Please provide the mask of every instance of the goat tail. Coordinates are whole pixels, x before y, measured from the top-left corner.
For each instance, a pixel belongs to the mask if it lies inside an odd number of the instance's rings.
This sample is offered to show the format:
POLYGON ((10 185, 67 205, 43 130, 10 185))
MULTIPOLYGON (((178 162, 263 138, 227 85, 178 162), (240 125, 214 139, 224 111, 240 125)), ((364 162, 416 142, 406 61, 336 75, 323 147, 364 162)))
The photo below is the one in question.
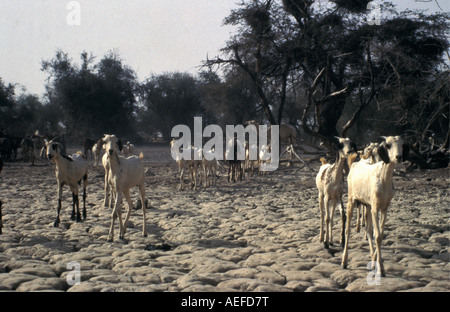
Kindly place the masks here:
POLYGON ((321 157, 320 160, 322 164, 322 165, 326 165, 327 163, 326 159, 323 157, 321 157))

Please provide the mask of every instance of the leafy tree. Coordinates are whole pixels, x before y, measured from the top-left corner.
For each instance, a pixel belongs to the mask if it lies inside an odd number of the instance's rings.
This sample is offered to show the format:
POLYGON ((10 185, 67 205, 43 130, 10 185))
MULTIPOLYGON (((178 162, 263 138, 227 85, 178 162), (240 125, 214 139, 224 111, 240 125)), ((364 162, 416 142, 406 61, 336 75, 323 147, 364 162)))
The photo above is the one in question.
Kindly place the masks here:
POLYGON ((106 133, 114 133, 120 136, 130 136, 134 134, 134 114, 137 104, 135 94, 137 84, 135 72, 123 64, 119 56, 112 52, 104 56, 99 63, 94 64, 95 57, 85 52, 81 54, 81 66, 74 64, 67 54, 62 51, 57 51, 55 56, 52 60, 42 62, 42 70, 49 74, 47 86, 47 92, 48 102, 60 108, 65 113, 61 122, 65 125, 70 136, 77 137, 80 142, 86 137, 99 137, 106 133))
POLYGON ((7 86, 0 77, 0 129, 8 130, 7 129, 13 117, 13 110, 15 103, 14 97, 15 95, 15 86, 10 83, 7 86))
POLYGON ((159 75, 153 75, 144 82, 140 88, 140 96, 143 108, 140 114, 141 124, 148 125, 152 125, 150 131, 160 130, 165 140, 171 139, 171 131, 174 126, 180 124, 186 125, 193 129, 194 116, 201 116, 202 112, 198 89, 198 82, 191 74, 176 72, 174 73, 167 73, 159 75))
MULTIPOLYGON (((422 133, 430 128, 447 131, 448 117, 440 113, 446 109, 447 75, 442 75, 447 69, 443 60, 444 53, 449 47, 447 32, 449 14, 424 15, 417 12, 397 12, 390 3, 384 4, 381 25, 371 25, 367 22, 369 1, 361 0, 344 1, 336 0, 327 2, 307 0, 251 0, 242 2, 240 8, 231 12, 225 23, 238 26, 236 34, 226 43, 226 47, 222 49, 223 55, 206 61, 204 65, 239 68, 247 74, 257 91, 261 106, 270 124, 282 122, 288 98, 288 106, 292 107, 299 97, 297 90, 305 90, 305 102, 300 120, 290 107, 289 122, 300 124, 306 133, 328 142, 335 135, 347 134, 355 124, 361 124, 364 111, 370 108, 384 109, 393 123, 383 131, 404 131, 415 127, 422 133), (433 81, 439 81, 434 88, 427 92, 433 85, 433 81)), ((366 122, 366 128, 374 125, 366 122)))
POLYGON ((225 75, 222 81, 215 73, 207 72, 200 73, 200 90, 203 113, 206 120, 204 124, 217 124, 225 129, 225 125, 233 125, 242 124, 246 121, 255 119, 261 121, 261 114, 258 107, 258 97, 256 91, 248 77, 242 70, 237 69, 231 71, 225 75))

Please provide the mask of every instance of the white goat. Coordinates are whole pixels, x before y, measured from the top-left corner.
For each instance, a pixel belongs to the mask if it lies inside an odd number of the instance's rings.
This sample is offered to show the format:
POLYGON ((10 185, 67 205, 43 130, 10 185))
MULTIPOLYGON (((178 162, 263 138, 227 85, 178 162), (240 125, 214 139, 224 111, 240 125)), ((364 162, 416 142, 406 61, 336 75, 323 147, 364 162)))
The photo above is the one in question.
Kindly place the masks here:
POLYGON ((213 150, 207 151, 203 150, 203 156, 202 163, 203 173, 205 178, 204 187, 208 187, 212 185, 216 185, 216 180, 218 167, 218 163, 216 158, 212 158, 212 153, 214 152, 213 150), (205 154, 210 156, 206 157, 205 158, 205 154), (208 158, 212 160, 210 160, 206 159, 208 158))
MULTIPOLYGON (((382 161, 378 153, 378 149, 379 145, 378 143, 370 143, 363 151, 361 157, 362 161, 364 161, 370 164, 374 164, 378 162, 382 161)), ((360 225, 365 226, 366 222, 366 214, 367 212, 366 205, 360 204, 362 205, 358 205, 357 210, 357 215, 356 232, 359 233, 360 231, 360 225)), ((367 238, 367 227, 366 229, 365 238, 367 238)))
POLYGON ((114 135, 106 135, 103 139, 107 156, 109 161, 109 177, 111 184, 115 191, 115 200, 114 209, 112 213, 112 218, 111 225, 108 237, 108 241, 113 241, 114 235, 114 224, 117 217, 119 218, 119 225, 120 233, 119 238, 123 239, 126 231, 127 224, 133 208, 129 188, 136 186, 139 188, 143 214, 143 236, 147 237, 146 220, 145 193, 145 169, 142 162, 143 154, 138 157, 136 156, 132 156, 127 158, 118 155, 118 138, 114 135), (122 225, 121 210, 122 195, 126 198, 128 205, 128 210, 126 218, 122 225))
POLYGON ((98 142, 94 144, 92 148, 92 153, 94 157, 94 167, 98 166, 100 157, 101 150, 103 145, 103 142, 101 138, 100 140, 96 141, 98 142))
POLYGON ((53 140, 49 141, 45 140, 47 158, 57 166, 55 170, 58 190, 58 199, 57 216, 53 226, 58 227, 60 220, 59 214, 60 215, 62 196, 62 189, 64 185, 68 185, 73 195, 73 207, 71 219, 80 222, 82 221, 79 209, 78 186, 83 180, 83 219, 86 219, 86 191, 88 176, 88 170, 89 164, 84 155, 79 152, 69 157, 60 153, 61 145, 53 140), (75 218, 75 205, 77 210, 75 218))
POLYGON ((246 140, 244 143, 245 151, 245 156, 244 171, 248 171, 248 175, 246 176, 250 177, 252 176, 255 168, 256 167, 258 167, 258 160, 259 159, 255 160, 250 159, 250 150, 257 150, 258 148, 257 144, 252 144, 250 147, 249 144, 246 140), (256 162, 256 166, 255 165, 256 162))
POLYGON ((229 139, 227 143, 227 147, 225 153, 225 158, 227 161, 229 166, 228 175, 228 181, 233 182, 242 181, 243 173, 243 160, 245 164, 245 147, 243 143, 235 137, 230 139, 229 139))
MULTIPOLYGON (((180 175, 180 184, 178 190, 184 190, 184 172, 186 168, 191 174, 191 186, 195 191, 197 187, 197 177, 198 171, 202 166, 202 160, 203 150, 199 148, 191 146, 183 150, 183 155, 179 149, 175 148, 174 145, 176 141, 174 138, 170 143, 171 152, 172 156, 176 161, 179 169, 180 175), (189 153, 191 159, 185 159, 183 156, 184 153, 189 153), (196 154, 199 160, 194 159, 194 154, 196 154)), ((200 179, 200 184, 202 181, 200 179)), ((202 177, 202 175, 199 176, 202 177)))
POLYGON ((382 276, 386 276, 381 255, 381 246, 383 235, 384 224, 386 220, 387 209, 394 195, 394 191, 392 181, 392 177, 395 164, 405 161, 408 155, 409 148, 400 136, 385 137, 385 141, 378 146, 378 153, 383 161, 372 164, 362 161, 353 163, 350 157, 350 172, 348 178, 348 193, 347 216, 346 233, 344 250, 342 258, 342 266, 346 269, 348 260, 348 246, 350 235, 350 227, 353 210, 358 204, 365 204, 367 211, 367 232, 372 260, 377 262, 377 269, 382 276), (373 232, 375 236, 376 246, 376 251, 373 250, 372 240, 373 232))
POLYGON ((265 175, 268 173, 267 172, 262 170, 264 164, 268 163, 270 162, 270 158, 269 158, 271 150, 271 149, 270 145, 262 145, 259 152, 258 159, 258 174, 261 175, 265 175))
POLYGON ((353 144, 349 138, 337 138, 336 142, 333 141, 333 146, 338 152, 336 162, 333 164, 326 163, 325 159, 321 158, 322 164, 316 177, 316 185, 319 191, 320 225, 320 234, 319 241, 324 242, 325 248, 329 248, 333 240, 332 231, 334 211, 337 203, 340 202, 340 211, 342 220, 341 241, 341 245, 343 245, 345 239, 344 235, 345 225, 345 218, 346 218, 342 203, 342 197, 344 185, 344 165, 348 155, 355 149, 353 144), (324 238, 324 222, 325 224, 325 241, 324 238), (324 216, 324 209, 325 211, 325 219, 324 216))
POLYGON ((104 168, 105 172, 104 189, 105 194, 104 199, 104 207, 108 207, 113 208, 113 204, 115 197, 114 189, 113 188, 111 184, 110 175, 110 167, 108 155, 106 152, 102 157, 102 164, 104 168))
POLYGON ((123 156, 126 157, 133 156, 135 153, 135 148, 133 144, 128 141, 124 147, 122 153, 123 151, 123 156))

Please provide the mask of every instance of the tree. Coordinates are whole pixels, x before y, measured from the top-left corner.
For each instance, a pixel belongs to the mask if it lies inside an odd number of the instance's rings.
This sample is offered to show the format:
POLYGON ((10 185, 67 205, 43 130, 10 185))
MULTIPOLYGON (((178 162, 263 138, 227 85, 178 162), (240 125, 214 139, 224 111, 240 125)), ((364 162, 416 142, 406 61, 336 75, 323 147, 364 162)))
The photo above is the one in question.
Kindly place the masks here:
POLYGON ((204 124, 216 124, 220 126, 224 129, 226 125, 233 125, 242 124, 246 121, 255 119, 261 121, 261 114, 258 105, 258 98, 257 93, 252 83, 246 74, 241 69, 234 69, 226 74, 222 81, 215 73, 209 72, 204 72, 200 73, 200 85, 199 89, 204 119, 204 124))
MULTIPOLYGON (((439 113, 446 109, 444 91, 447 84, 441 73, 447 70, 442 58, 449 45, 446 33, 449 14, 435 14, 428 16, 415 12, 398 12, 388 3, 383 6, 382 25, 371 25, 367 22, 368 14, 367 5, 370 1, 362 0, 343 1, 335 0, 326 2, 307 0, 286 0, 274 1, 251 0, 242 2, 241 8, 231 12, 224 23, 239 26, 236 34, 227 43, 222 56, 206 61, 204 65, 238 67, 249 76, 259 95, 262 109, 270 123, 281 123, 287 99, 293 104, 297 98, 296 90, 306 90, 301 120, 289 122, 300 124, 306 133, 319 138, 328 144, 333 136, 349 133, 354 125, 360 123, 365 111, 372 106, 394 112, 389 116, 392 123, 389 128, 390 133, 411 129, 421 123, 421 131, 431 127, 436 128, 435 123, 443 125, 448 119, 439 113), (425 92, 439 76, 440 91, 425 92), (423 97, 427 94, 438 96, 440 100, 428 101, 423 97), (433 126, 429 125, 424 116, 432 121, 433 126), (423 101, 431 102, 425 108, 423 101), (342 124, 342 129, 337 127, 342 124)), ((377 125, 365 122, 367 127, 377 125)), ((290 116, 297 115, 290 112, 290 116)))
POLYGON ((226 58, 218 57, 205 61, 203 66, 213 67, 219 65, 225 65, 231 67, 237 67, 248 75, 260 99, 260 107, 270 124, 280 124, 282 119, 284 106, 288 90, 288 80, 293 66, 289 37, 291 33, 292 24, 282 11, 280 6, 271 0, 265 1, 253 1, 243 2, 240 9, 233 10, 224 23, 228 25, 240 25, 237 35, 230 39, 221 51, 225 54, 226 58))
POLYGON ((15 86, 10 83, 7 86, 0 77, 0 130, 2 129, 7 130, 11 121, 13 117, 13 111, 15 103, 14 97, 15 95, 15 86))
POLYGON ((180 124, 186 125, 193 129, 194 116, 201 116, 202 112, 199 96, 197 80, 191 75, 187 73, 174 72, 176 73, 167 73, 160 75, 153 75, 144 82, 140 88, 140 98, 143 105, 143 109, 140 114, 141 124, 151 125, 152 129, 147 129, 153 131, 156 129, 160 131, 166 140, 171 139, 171 131, 174 126, 180 124))
POLYGON ((67 127, 68 136, 77 137, 80 144, 85 137, 99 137, 106 133, 114 133, 119 136, 131 136, 135 134, 134 123, 134 113, 136 109, 136 98, 135 93, 137 84, 135 72, 123 64, 121 59, 116 53, 110 52, 101 59, 99 63, 94 64, 95 57, 85 52, 81 53, 81 66, 74 64, 67 54, 59 49, 53 59, 42 62, 42 70, 49 74, 46 87, 48 102, 64 112, 63 120, 59 120, 67 127))

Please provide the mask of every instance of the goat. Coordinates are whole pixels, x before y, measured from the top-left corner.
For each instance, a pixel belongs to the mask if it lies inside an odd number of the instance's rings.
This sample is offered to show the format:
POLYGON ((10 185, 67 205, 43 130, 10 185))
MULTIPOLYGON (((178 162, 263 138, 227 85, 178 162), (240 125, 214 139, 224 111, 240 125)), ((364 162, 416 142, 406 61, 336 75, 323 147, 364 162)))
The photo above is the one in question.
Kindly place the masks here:
POLYGON ((83 142, 84 152, 84 156, 85 154, 86 158, 90 158, 89 157, 90 152, 92 157, 92 150, 91 150, 93 145, 96 144, 96 141, 92 139, 88 138, 85 138, 83 142))
MULTIPOLYGON (((110 167, 109 162, 108 155, 106 152, 102 157, 102 164, 104 168, 105 172, 105 179, 104 190, 105 194, 104 199, 104 207, 106 207, 113 208, 113 204, 115 199, 115 191, 113 187, 111 186, 110 173, 110 167)), ((118 152, 119 156, 123 149, 123 147, 122 142, 119 139, 117 143, 118 152)), ((105 145, 103 139, 100 139, 97 143, 97 144, 101 143, 102 145, 102 149, 105 149, 105 145)))
POLYGON ((338 201, 340 202, 340 209, 342 221, 341 240, 341 245, 343 245, 345 239, 344 234, 346 217, 342 202, 342 196, 344 185, 344 165, 347 157, 355 147, 349 138, 340 138, 336 137, 337 141, 333 141, 332 145, 337 151, 337 156, 335 164, 329 164, 321 157, 322 164, 316 177, 316 185, 319 191, 320 225, 320 234, 319 241, 324 243, 325 248, 329 248, 333 240, 332 231, 334 210, 338 201), (325 223, 325 241, 324 238, 324 221, 325 223), (324 217, 324 209, 325 211, 325 220, 324 217), (332 202, 330 207, 330 201, 332 202))
POLYGON ((233 182, 242 181, 243 173, 242 161, 239 156, 241 156, 237 149, 244 148, 242 154, 245 158, 245 149, 243 144, 235 137, 228 140, 227 147, 225 154, 225 158, 228 162, 229 166, 228 175, 228 181, 233 182))
POLYGON ((383 161, 372 164, 362 161, 352 163, 353 159, 349 157, 350 171, 348 177, 348 193, 347 216, 345 243, 342 259, 342 264, 343 268, 347 268, 348 256, 348 246, 350 235, 350 227, 353 210, 358 204, 365 204, 367 211, 367 232, 372 260, 377 262, 377 268, 382 276, 386 276, 382 260, 381 247, 384 225, 386 218, 387 210, 394 195, 394 190, 392 182, 393 171, 395 165, 407 159, 409 147, 400 136, 385 137, 383 142, 378 148, 378 154, 383 161), (373 234, 375 235, 376 250, 374 253, 372 242, 373 234))
POLYGON ((93 145, 92 149, 92 153, 94 157, 94 167, 98 166, 99 161, 100 157, 100 153, 103 145, 103 141, 104 140, 100 139, 93 145))
MULTIPOLYGON (((378 143, 371 143, 367 146, 366 146, 362 153, 361 158, 364 161, 370 164, 374 164, 378 162, 382 161, 378 153, 378 149, 379 145, 378 143)), ((366 220, 366 214, 367 212, 366 205, 360 204, 362 205, 358 205, 357 210, 357 215, 356 232, 359 233, 360 231, 360 225, 365 226, 366 220), (362 209, 362 214, 361 212, 362 209)), ((366 230, 365 237, 366 239, 367 237, 367 232, 366 230)))
POLYGON ((258 163, 258 174, 261 175, 266 175, 267 173, 267 171, 262 170, 265 163, 271 162, 270 161, 271 146, 269 144, 267 145, 262 145, 259 152, 258 163))
POLYGON ((142 232, 144 237, 147 237, 146 220, 145 193, 145 169, 142 161, 143 157, 143 153, 139 157, 133 156, 127 158, 118 155, 118 141, 119 141, 115 135, 105 135, 103 139, 107 156, 109 163, 109 178, 112 186, 115 192, 115 203, 111 218, 112 218, 111 225, 108 237, 108 241, 113 241, 114 235, 114 224, 117 217, 119 218, 119 225, 120 233, 119 238, 123 239, 125 234, 128 222, 133 206, 130 195, 130 188, 136 186, 139 188, 141 202, 143 206, 142 208, 143 214, 143 225, 142 232), (121 209, 122 195, 126 198, 128 205, 128 211, 124 222, 122 224, 121 209))
POLYGON ((70 157, 60 153, 62 145, 52 140, 49 141, 45 140, 45 142, 47 157, 50 161, 56 165, 55 170, 57 182, 58 194, 57 216, 53 226, 58 228, 60 221, 60 215, 62 196, 62 190, 64 185, 68 185, 72 193, 73 205, 71 220, 76 220, 78 223, 82 221, 79 209, 78 186, 83 180, 83 219, 86 219, 86 191, 88 179, 88 169, 89 165, 83 154, 79 153, 74 154, 70 157), (75 205, 77 210, 75 218, 75 205))
POLYGON ((108 155, 106 152, 102 157, 102 164, 104 168, 105 172, 104 189, 105 194, 104 199, 104 207, 114 208, 113 207, 113 203, 115 198, 114 191, 113 187, 111 186, 110 173, 110 166, 109 162, 108 155))
POLYGON ((245 154, 244 171, 247 171, 248 173, 248 177, 251 177, 255 168, 255 162, 258 163, 258 160, 254 160, 250 159, 250 150, 252 149, 257 150, 257 144, 252 144, 250 147, 249 144, 246 140, 244 143, 245 150, 245 154))
POLYGON ((175 148, 174 145, 176 141, 174 138, 170 143, 172 158, 176 160, 179 169, 180 175, 180 184, 178 190, 184 190, 184 172, 186 168, 191 174, 191 185, 194 190, 196 190, 197 184, 197 175, 199 167, 201 168, 202 164, 203 154, 203 150, 196 147, 190 146, 183 151, 183 153, 187 152, 190 156, 190 159, 185 159, 179 149, 175 148), (195 159, 194 154, 198 154, 196 158, 201 159, 199 160, 195 159))
POLYGON ((208 151, 203 150, 202 166, 205 179, 204 186, 207 187, 211 186, 216 184, 216 180, 218 167, 218 163, 216 158, 212 158, 211 154, 215 151, 212 150, 208 151), (205 154, 211 155, 209 157, 205 157, 205 154))
POLYGON ((126 157, 133 156, 135 152, 135 148, 133 144, 131 144, 128 140, 127 142, 123 149, 123 156, 126 157))
POLYGON ((34 145, 32 140, 31 137, 28 136, 23 138, 20 144, 22 151, 22 157, 24 162, 32 160, 33 155, 34 145))

